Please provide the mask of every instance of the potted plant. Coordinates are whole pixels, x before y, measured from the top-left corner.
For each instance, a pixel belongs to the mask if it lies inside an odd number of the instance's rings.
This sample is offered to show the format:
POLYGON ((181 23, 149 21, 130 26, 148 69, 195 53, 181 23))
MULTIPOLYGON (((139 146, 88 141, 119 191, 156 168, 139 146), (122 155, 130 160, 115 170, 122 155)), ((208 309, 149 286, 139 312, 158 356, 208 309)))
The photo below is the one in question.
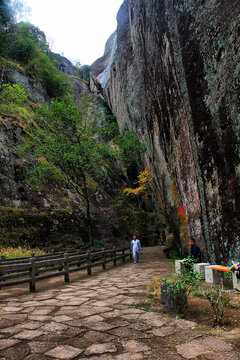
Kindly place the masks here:
POLYGON ((177 278, 173 280, 167 279, 163 279, 161 285, 161 295, 160 302, 165 303, 167 307, 175 310, 180 314, 186 306, 187 308, 187 303, 188 297, 193 289, 197 286, 201 278, 201 274, 199 274, 194 270, 193 266, 195 262, 192 258, 185 260, 182 268, 182 272, 177 274, 177 278))

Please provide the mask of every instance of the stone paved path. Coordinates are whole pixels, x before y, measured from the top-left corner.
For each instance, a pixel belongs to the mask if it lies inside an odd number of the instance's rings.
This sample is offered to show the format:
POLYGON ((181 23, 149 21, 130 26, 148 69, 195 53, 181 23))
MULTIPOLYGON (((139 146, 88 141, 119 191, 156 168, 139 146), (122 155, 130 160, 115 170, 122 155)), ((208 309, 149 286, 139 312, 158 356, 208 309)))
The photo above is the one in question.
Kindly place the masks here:
POLYGON ((153 360, 160 359, 164 360, 187 359, 212 360, 240 360, 240 329, 229 332, 224 332, 217 336, 207 335, 206 331, 195 323, 174 318, 168 318, 159 312, 155 311, 144 311, 134 305, 142 301, 146 285, 153 277, 165 275, 170 269, 170 264, 162 257, 161 248, 147 248, 138 265, 130 264, 112 269, 106 272, 57 288, 34 294, 23 295, 7 298, 0 300, 0 360, 20 360, 24 359, 33 360, 73 359, 112 360, 135 360, 146 359, 153 360))

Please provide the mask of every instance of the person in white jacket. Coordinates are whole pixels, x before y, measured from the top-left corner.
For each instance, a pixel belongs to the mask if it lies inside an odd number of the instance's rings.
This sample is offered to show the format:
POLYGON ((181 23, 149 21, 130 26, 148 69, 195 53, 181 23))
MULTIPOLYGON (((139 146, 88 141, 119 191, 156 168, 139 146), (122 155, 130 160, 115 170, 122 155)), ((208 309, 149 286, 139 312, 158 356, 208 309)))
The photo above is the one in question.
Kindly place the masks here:
POLYGON ((137 263, 139 259, 139 255, 141 250, 141 244, 139 239, 137 239, 136 235, 133 235, 133 238, 131 242, 131 250, 133 257, 134 262, 135 264, 137 263))

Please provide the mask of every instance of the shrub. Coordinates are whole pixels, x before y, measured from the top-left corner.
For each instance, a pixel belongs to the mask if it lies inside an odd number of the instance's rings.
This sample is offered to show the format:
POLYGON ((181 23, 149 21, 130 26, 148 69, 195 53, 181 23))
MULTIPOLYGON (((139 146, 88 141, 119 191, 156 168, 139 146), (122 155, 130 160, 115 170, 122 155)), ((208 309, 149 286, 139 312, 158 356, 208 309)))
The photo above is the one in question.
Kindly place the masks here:
POLYGON ((230 305, 230 298, 226 292, 223 288, 223 285, 221 285, 215 288, 212 286, 207 290, 202 290, 203 297, 210 302, 214 315, 214 320, 212 326, 214 327, 218 325, 222 325, 223 319, 225 315, 225 313, 227 309, 230 305))
POLYGON ((59 69, 57 69, 53 62, 48 55, 43 53, 39 53, 39 56, 30 62, 30 63, 26 69, 27 75, 34 77, 38 77, 45 87, 50 96, 58 98, 62 97, 70 92, 71 92, 72 88, 70 84, 67 80, 65 75, 61 73, 59 69))
POLYGON ((13 103, 16 105, 20 106, 24 106, 25 104, 25 102, 28 96, 23 87, 17 84, 10 85, 8 84, 3 84, 2 86, 2 90, 0 94, 0 102, 3 103, 8 104, 13 103))
POLYGON ((96 239, 94 241, 94 248, 97 249, 103 248, 105 245, 103 241, 104 240, 96 239))
POLYGON ((11 85, 5 84, 2 87, 2 91, 0 94, 0 114, 7 116, 11 116, 17 119, 18 123, 20 124, 22 119, 22 127, 31 120, 33 116, 29 106, 27 105, 26 100, 28 96, 25 91, 20 85, 16 84, 11 85))
POLYGON ((1 248, 0 251, 0 256, 5 256, 5 258, 18 258, 31 256, 32 252, 33 253, 36 255, 44 255, 45 253, 45 252, 37 248, 33 249, 29 248, 23 248, 19 246, 19 247, 16 248, 12 247, 1 248))
POLYGON ((168 298, 170 303, 170 307, 174 309, 180 314, 186 306, 188 298, 194 288, 198 286, 201 279, 201 274, 199 274, 195 271, 193 266, 195 262, 195 260, 191 258, 184 260, 184 266, 182 266, 182 272, 178 274, 177 280, 164 279, 161 284, 165 286, 165 292, 168 298))
POLYGON ((149 283, 148 283, 146 288, 148 296, 154 298, 158 298, 160 297, 161 289, 161 280, 159 278, 155 278, 149 283))
POLYGON ((76 72, 79 77, 83 80, 87 82, 88 85, 90 82, 90 76, 91 66, 89 65, 84 65, 82 66, 78 68, 77 68, 76 72))

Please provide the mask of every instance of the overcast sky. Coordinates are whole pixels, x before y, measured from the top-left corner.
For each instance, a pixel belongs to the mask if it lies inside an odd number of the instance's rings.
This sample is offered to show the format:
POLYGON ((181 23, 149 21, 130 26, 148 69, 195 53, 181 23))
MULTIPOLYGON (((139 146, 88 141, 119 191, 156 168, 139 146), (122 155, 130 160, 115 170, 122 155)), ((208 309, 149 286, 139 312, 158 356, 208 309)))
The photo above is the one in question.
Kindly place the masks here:
POLYGON ((31 16, 27 19, 42 30, 43 30, 50 41, 50 47, 52 51, 60 53, 71 60, 78 60, 83 64, 92 64, 95 60, 103 55, 105 43, 110 35, 114 32, 117 26, 116 18, 117 12, 124 0, 25 0, 25 2, 31 9, 31 16))

